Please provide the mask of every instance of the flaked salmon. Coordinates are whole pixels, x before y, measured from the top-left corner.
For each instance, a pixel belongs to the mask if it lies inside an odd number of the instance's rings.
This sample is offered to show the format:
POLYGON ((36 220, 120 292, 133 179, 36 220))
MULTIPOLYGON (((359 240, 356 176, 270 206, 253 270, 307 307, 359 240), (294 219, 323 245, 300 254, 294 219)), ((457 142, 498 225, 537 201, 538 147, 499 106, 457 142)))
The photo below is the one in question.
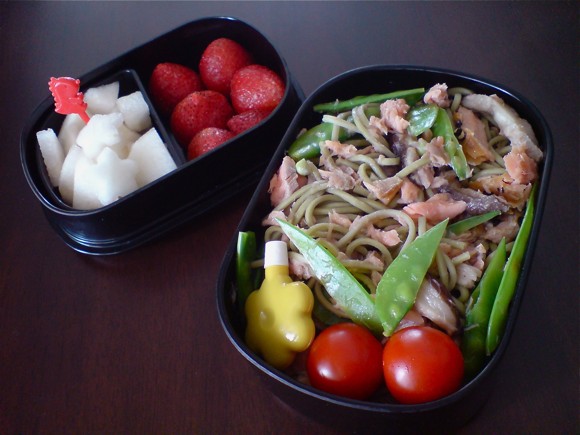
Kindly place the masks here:
POLYGON ((440 107, 445 108, 449 107, 451 103, 449 99, 447 90, 448 86, 445 84, 436 84, 429 89, 426 93, 423 99, 424 103, 427 104, 433 103, 440 107))
POLYGON ((296 165, 293 159, 287 156, 285 156, 277 173, 271 179, 269 186, 270 199, 273 206, 277 206, 279 204, 302 186, 306 184, 306 178, 298 174, 296 170, 296 165))
POLYGON ((472 165, 478 165, 487 161, 494 161, 495 157, 489 144, 483 122, 470 109, 460 106, 454 116, 456 122, 459 122, 463 131, 465 136, 461 144, 468 163, 472 165))
POLYGON ((453 200, 449 194, 445 193, 439 193, 430 198, 426 201, 413 203, 406 206, 402 209, 410 216, 415 219, 422 215, 431 223, 439 223, 447 218, 452 219, 464 212, 467 206, 466 202, 453 200))

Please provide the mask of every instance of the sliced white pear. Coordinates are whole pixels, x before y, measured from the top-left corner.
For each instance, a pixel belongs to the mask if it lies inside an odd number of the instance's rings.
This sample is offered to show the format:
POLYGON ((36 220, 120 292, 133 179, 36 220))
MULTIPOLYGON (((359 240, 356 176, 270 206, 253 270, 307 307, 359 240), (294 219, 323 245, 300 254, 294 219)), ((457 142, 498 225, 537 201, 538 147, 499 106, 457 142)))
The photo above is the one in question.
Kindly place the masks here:
POLYGON ((116 105, 118 111, 123 114, 124 122, 128 128, 136 132, 141 132, 151 128, 152 124, 149 108, 140 91, 133 92, 134 93, 118 98, 116 105))
POLYGON ((138 140, 141 136, 140 134, 130 129, 123 124, 119 128, 120 139, 119 143, 110 147, 121 159, 126 159, 134 142, 138 140))
POLYGON ((135 161, 138 168, 137 176, 136 177, 138 186, 141 187, 151 182, 173 170, 176 169, 176 165, 170 154, 158 133, 154 128, 152 128, 138 139, 131 148, 128 159, 135 161))
POLYGON ((51 128, 37 132, 36 135, 37 139, 44 162, 52 185, 56 187, 59 185, 60 174, 64 160, 64 150, 57 136, 51 128))
POLYGON ((91 210, 101 207, 102 205, 97 196, 96 189, 96 178, 95 173, 96 163, 94 162, 83 153, 81 153, 77 161, 74 177, 73 198, 72 206, 76 209, 81 210, 91 210))
POLYGON ((87 111, 92 114, 105 114, 114 112, 119 93, 119 82, 117 81, 112 83, 88 89, 84 94, 84 100, 87 104, 87 111))
POLYGON ((71 148, 65 158, 60 175, 59 184, 59 191, 64 202, 72 206, 73 203, 75 172, 79 158, 85 157, 81 148, 75 144, 71 148))
POLYGON ((126 159, 120 159, 114 151, 107 147, 101 153, 98 157, 95 172, 96 194, 101 204, 105 206, 134 191, 138 188, 135 178, 137 171, 137 166, 134 161, 126 159))
POLYGON ((66 156, 73 146, 76 142, 76 139, 80 131, 86 124, 78 114, 68 114, 65 118, 61 127, 58 134, 58 137, 64 150, 66 156))
POLYGON ((88 157, 94 159, 100 154, 104 147, 116 145, 120 142, 121 138, 119 129, 123 122, 123 116, 119 113, 112 113, 110 114, 101 114, 93 115, 90 120, 86 125, 79 133, 76 143, 80 146, 88 157))

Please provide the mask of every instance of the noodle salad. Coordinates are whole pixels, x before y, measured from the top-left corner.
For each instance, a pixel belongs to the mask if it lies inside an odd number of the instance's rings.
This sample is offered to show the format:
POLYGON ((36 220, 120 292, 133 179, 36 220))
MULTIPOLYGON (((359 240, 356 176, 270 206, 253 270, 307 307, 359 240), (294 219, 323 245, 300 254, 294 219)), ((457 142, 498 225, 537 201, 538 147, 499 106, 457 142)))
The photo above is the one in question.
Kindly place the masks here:
MULTIPOLYGON (((437 84, 426 90, 421 88, 316 105, 313 110, 322 113, 322 124, 301 132, 268 185, 272 210, 264 219, 264 242, 285 241, 288 247, 287 271, 292 281, 306 283, 312 295, 312 306, 306 310, 316 329, 304 349, 293 350, 291 361, 278 367, 323 391, 354 398, 376 400, 385 383, 390 396, 403 403, 418 403, 436 399, 455 391, 460 383, 475 375, 498 344, 517 277, 517 260, 523 255, 532 220, 534 185, 543 155, 531 126, 497 96, 477 94, 465 88, 448 88, 446 84, 437 84), (427 341, 419 347, 426 350, 431 342, 442 342, 451 352, 450 360, 442 361, 446 368, 456 366, 454 379, 432 395, 414 397, 412 392, 402 391, 386 363, 410 341, 401 334, 406 330, 421 332, 427 341), (322 373, 321 365, 328 364, 329 354, 355 354, 357 339, 351 352, 336 347, 343 345, 324 336, 348 325, 357 325, 381 344, 382 364, 374 370, 375 362, 361 361, 358 372, 382 372, 363 393, 353 393, 322 373), (445 338, 427 338, 433 330, 445 338), (365 320, 358 314, 367 308, 365 320)), ((251 260, 253 274, 265 267, 263 258, 251 260)), ((359 373, 346 384, 365 385, 359 373)), ((256 352, 265 354, 263 347, 250 345, 256 352)), ((248 325, 253 323, 246 304, 248 325)))

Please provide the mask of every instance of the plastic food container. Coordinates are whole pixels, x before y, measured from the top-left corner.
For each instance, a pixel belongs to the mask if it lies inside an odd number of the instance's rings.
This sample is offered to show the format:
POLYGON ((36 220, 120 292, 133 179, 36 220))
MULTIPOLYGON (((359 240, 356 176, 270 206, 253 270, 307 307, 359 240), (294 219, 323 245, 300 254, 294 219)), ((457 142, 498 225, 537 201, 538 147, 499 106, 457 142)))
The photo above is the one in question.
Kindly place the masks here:
POLYGON ((126 53, 80 77, 82 91, 97 85, 120 80, 120 96, 140 89, 149 105, 153 123, 177 164, 176 170, 107 206, 92 211, 78 211, 64 203, 57 190, 51 185, 36 139, 36 132, 52 127, 57 133, 65 117, 54 112, 54 100, 47 90, 47 98, 37 107, 24 127, 21 138, 21 161, 28 183, 41 204, 47 219, 66 244, 80 252, 97 255, 119 253, 151 240, 205 212, 250 186, 258 182, 303 98, 302 91, 292 77, 282 56, 263 34, 248 24, 231 17, 211 17, 188 23, 126 53), (196 70, 203 50, 211 41, 221 37, 228 37, 242 44, 253 54, 255 62, 269 67, 281 76, 286 86, 285 95, 277 108, 262 122, 197 159, 187 163, 182 149, 171 134, 168 119, 161 117, 150 103, 147 92, 148 81, 155 66, 161 62, 173 62, 187 65, 196 70))
POLYGON ((301 129, 313 127, 321 122, 321 115, 311 110, 315 104, 366 95, 423 87, 427 89, 437 83, 445 83, 450 87, 466 87, 478 93, 498 95, 532 125, 544 154, 544 159, 540 166, 540 183, 533 226, 504 335, 497 349, 477 376, 454 393, 439 400, 419 405, 385 404, 352 400, 328 394, 301 383, 284 373, 270 366, 248 348, 244 341, 244 327, 243 320, 235 299, 235 267, 237 234, 232 241, 223 262, 217 284, 217 304, 222 325, 230 341, 243 357, 254 366, 267 387, 283 401, 309 417, 330 426, 361 433, 447 432, 463 425, 482 407, 493 388, 493 374, 508 345, 525 289, 527 277, 531 266, 547 191, 553 151, 551 134, 548 125, 538 110, 522 96, 501 86, 473 76, 445 70, 412 66, 371 66, 350 71, 329 80, 308 97, 296 115, 265 173, 238 227, 238 231, 252 231, 256 233, 258 246, 263 246, 261 222, 271 209, 267 192, 269 181, 278 168, 286 151, 301 129))

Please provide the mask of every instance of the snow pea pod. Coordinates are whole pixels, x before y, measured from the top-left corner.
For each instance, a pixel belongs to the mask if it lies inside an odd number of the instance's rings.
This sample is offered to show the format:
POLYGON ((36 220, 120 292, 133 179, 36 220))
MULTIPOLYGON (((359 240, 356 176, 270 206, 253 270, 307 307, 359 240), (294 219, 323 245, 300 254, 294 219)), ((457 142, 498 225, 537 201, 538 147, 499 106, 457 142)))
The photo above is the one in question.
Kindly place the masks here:
MULTIPOLYGON (((296 161, 315 158, 320 155, 320 142, 331 139, 334 124, 327 122, 323 122, 308 130, 298 137, 290 146, 288 150, 288 155, 296 161)), ((380 107, 370 106, 365 108, 365 114, 367 117, 380 115, 380 107)), ((341 127, 338 132, 338 140, 343 141, 351 137, 353 133, 341 127)))
POLYGON ((402 250, 389 266, 377 286, 375 302, 377 313, 382 324, 385 336, 391 336, 401 320, 413 305, 422 282, 433 260, 447 225, 448 218, 415 239, 412 243, 402 250))
POLYGON ((336 258, 314 239, 298 228, 287 222, 276 219, 281 228, 307 261, 316 277, 324 286, 327 292, 344 312, 356 323, 366 327, 377 335, 382 332, 382 326, 376 312, 373 300, 368 292, 336 258))
POLYGON ((236 270, 236 277, 238 292, 238 301, 243 307, 249 294, 255 289, 254 284, 252 281, 252 272, 250 264, 256 257, 256 238, 254 232, 249 231, 247 232, 239 232, 238 236, 237 245, 236 270))
MULTIPOLYGON (((415 104, 421 99, 425 91, 424 87, 415 89, 399 91, 386 94, 375 94, 368 96, 361 96, 348 100, 319 104, 314 106, 314 111, 324 113, 337 113, 349 111, 358 106, 369 104, 365 109, 365 114, 367 117, 374 116, 380 116, 380 107, 369 103, 378 103, 383 102, 389 99, 400 98, 405 98, 406 102, 411 106, 415 104)), ((302 134, 292 143, 288 149, 288 155, 296 161, 315 158, 320 155, 320 142, 331 139, 334 124, 324 122, 313 127, 302 134)), ((344 141, 353 134, 342 127, 339 131, 338 141, 344 141)))
POLYGON ((427 130, 432 127, 437 117, 438 111, 438 106, 431 104, 426 104, 428 105, 415 106, 410 109, 407 115, 407 119, 409 122, 408 133, 414 136, 419 136, 427 130))
POLYGON ((389 99, 404 98, 410 106, 419 101, 425 92, 425 88, 415 88, 417 89, 402 90, 384 94, 376 94, 365 96, 358 96, 348 100, 341 101, 337 100, 333 102, 318 104, 313 107, 314 111, 324 113, 338 113, 351 110, 355 107, 365 104, 372 103, 381 103, 389 99))
MULTIPOLYGON (((321 141, 330 140, 331 138, 334 125, 330 123, 321 123, 303 133, 291 144, 288 150, 288 155, 296 161, 303 159, 309 159, 314 158, 320 155, 320 147, 319 145, 321 141)), ((339 141, 346 140, 349 136, 349 132, 344 129, 340 129, 338 137, 339 141)))
POLYGON ((458 235, 463 233, 475 227, 480 224, 488 221, 501 214, 500 211, 492 211, 484 214, 470 217, 454 223, 448 226, 447 230, 453 234, 458 235))
POLYGON ((441 136, 445 139, 444 148, 450 159, 450 164, 460 181, 463 180, 470 176, 471 171, 467 162, 461 145, 455 136, 453 127, 450 119, 445 110, 439 107, 436 119, 432 129, 434 136, 441 136))
POLYGON ((477 287, 472 294, 471 298, 473 303, 466 313, 466 321, 463 338, 462 337, 461 348, 464 359, 464 365, 466 378, 470 379, 476 375, 482 367, 485 361, 487 328, 494 301, 502 278, 506 259, 506 243, 504 238, 500 242, 477 287))
POLYGON ((522 223, 511 252, 505 266, 504 272, 493 306, 488 326, 486 342, 486 351, 488 355, 494 352, 498 345, 505 329, 509 307, 513 298, 520 273, 521 266, 526 250, 532 226, 535 206, 535 193, 537 184, 535 184, 531 191, 522 223))

